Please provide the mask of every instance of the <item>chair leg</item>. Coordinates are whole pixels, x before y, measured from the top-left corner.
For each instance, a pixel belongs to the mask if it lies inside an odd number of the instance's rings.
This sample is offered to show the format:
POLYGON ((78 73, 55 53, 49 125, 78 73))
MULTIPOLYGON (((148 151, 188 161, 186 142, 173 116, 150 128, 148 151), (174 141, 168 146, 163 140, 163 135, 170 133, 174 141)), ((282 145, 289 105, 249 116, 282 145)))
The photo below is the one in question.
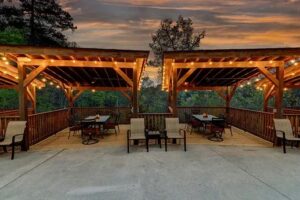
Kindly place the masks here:
POLYGON ((230 130, 231 136, 233 136, 232 127, 230 125, 230 130))
POLYGON ((283 145, 283 153, 286 153, 286 140, 284 139, 282 139, 283 145))
POLYGON ((186 137, 184 137, 184 151, 186 151, 186 137))
POLYGON ((130 140, 128 138, 127 141, 127 153, 129 153, 130 140))
POLYGON ((149 141, 150 140, 146 139, 146 147, 148 153, 149 151, 149 141))
POLYGON ((15 148, 14 142, 12 145, 12 151, 11 160, 15 159, 14 158, 15 148))

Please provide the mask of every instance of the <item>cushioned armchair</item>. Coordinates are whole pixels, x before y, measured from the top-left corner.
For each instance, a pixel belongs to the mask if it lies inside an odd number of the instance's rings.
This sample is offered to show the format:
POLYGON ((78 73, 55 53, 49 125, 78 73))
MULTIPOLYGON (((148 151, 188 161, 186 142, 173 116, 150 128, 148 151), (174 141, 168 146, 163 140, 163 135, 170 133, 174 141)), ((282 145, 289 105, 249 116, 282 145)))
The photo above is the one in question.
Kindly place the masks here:
POLYGON ((11 146, 12 147, 12 151, 11 160, 15 159, 14 158, 15 148, 15 146, 21 146, 23 143, 24 139, 24 135, 26 127, 27 122, 25 121, 10 121, 7 126, 4 139, 1 143, 0 141, 0 147, 1 145, 6 153, 7 151, 7 146, 11 146))

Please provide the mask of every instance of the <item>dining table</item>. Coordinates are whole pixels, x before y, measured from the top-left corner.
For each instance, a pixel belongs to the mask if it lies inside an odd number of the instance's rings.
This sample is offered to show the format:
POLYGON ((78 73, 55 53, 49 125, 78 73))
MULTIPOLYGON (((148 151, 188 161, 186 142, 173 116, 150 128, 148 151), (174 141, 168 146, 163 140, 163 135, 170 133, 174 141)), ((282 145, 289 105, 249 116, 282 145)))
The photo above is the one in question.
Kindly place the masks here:
MULTIPOLYGON (((84 129, 88 129, 92 126, 94 128, 99 128, 99 134, 103 137, 102 133, 104 133, 103 125, 109 120, 110 116, 108 115, 92 115, 94 116, 89 116, 85 118, 81 121, 82 133, 84 129)), ((98 139, 94 139, 95 135, 94 133, 89 133, 89 138, 85 141, 82 142, 88 144, 99 142, 98 141, 98 139), (88 142, 91 141, 93 142, 88 142)))
POLYGON ((207 125, 208 125, 212 123, 212 119, 214 118, 218 118, 216 116, 208 114, 193 114, 193 116, 192 114, 193 118, 199 121, 204 124, 204 133, 206 130, 207 125))

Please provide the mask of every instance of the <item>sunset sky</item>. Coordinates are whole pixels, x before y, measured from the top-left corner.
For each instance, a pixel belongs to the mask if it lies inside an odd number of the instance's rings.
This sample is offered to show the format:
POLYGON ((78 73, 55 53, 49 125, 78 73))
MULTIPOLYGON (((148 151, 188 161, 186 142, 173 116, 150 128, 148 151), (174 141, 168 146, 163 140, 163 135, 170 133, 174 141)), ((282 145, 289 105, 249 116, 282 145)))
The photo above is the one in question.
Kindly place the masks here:
POLYGON ((159 26, 161 19, 168 18, 176 19, 180 15, 191 18, 194 23, 194 27, 196 31, 206 30, 207 34, 206 38, 202 42, 201 49, 228 48, 278 47, 285 47, 300 46, 300 0, 183 0, 107 0, 60 0, 61 5, 72 15, 78 28, 75 32, 69 35, 70 40, 76 41, 80 47, 115 48, 120 49, 149 49, 148 45, 151 40, 151 35, 159 26))

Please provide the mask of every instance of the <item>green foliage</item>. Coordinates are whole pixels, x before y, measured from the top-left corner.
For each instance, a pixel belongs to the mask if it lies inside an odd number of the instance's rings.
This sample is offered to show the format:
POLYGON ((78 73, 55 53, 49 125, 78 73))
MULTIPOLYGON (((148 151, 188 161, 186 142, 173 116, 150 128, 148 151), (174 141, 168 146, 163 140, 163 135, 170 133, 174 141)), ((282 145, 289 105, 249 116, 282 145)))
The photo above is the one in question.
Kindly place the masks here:
POLYGON ((99 91, 92 93, 94 92, 88 91, 84 91, 86 92, 82 93, 75 103, 75 106, 84 107, 106 107, 129 106, 130 102, 119 92, 105 92, 99 91))
POLYGON ((0 44, 26 44, 26 41, 24 37, 24 32, 22 30, 11 27, 9 27, 1 31, 0 32, 0 44))
POLYGON ((18 107, 18 95, 16 91, 17 90, 9 89, 0 89, 0 109, 17 109, 18 107))
POLYGON ((53 110, 61 108, 67 107, 68 103, 63 91, 61 89, 57 89, 57 88, 53 86, 47 85, 46 87, 40 90, 37 90, 37 111, 40 112, 44 112, 53 110))
POLYGON ((216 92, 212 91, 190 91, 186 92, 183 92, 179 93, 178 104, 180 106, 224 106, 225 102, 224 101, 216 92))
POLYGON ((186 19, 181 16, 180 15, 175 23, 172 19, 165 19, 161 21, 160 27, 152 36, 152 41, 149 45, 153 52, 155 57, 154 61, 155 65, 162 65, 162 56, 164 51, 188 50, 192 50, 199 47, 201 39, 203 39, 206 33, 203 31, 200 33, 194 33, 194 28, 192 27, 193 23, 191 19, 189 18, 186 19))
POLYGON ((262 91, 258 91, 255 87, 254 85, 247 85, 242 88, 237 88, 236 93, 235 93, 231 102, 231 106, 233 107, 240 108, 244 108, 254 110, 262 110, 263 106, 263 95, 262 91))

